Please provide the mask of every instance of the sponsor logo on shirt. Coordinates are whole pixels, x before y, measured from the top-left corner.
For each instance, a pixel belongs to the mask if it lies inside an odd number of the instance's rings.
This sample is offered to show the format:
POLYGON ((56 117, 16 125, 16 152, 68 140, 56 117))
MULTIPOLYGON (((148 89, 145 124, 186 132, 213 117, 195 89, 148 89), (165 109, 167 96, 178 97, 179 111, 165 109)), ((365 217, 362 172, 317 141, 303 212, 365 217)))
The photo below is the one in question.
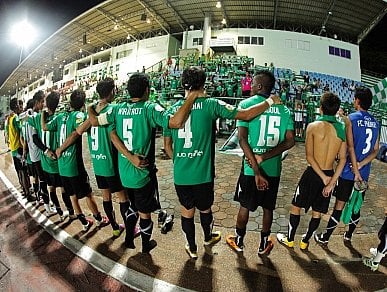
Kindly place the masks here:
POLYGON ((73 154, 72 153, 71 151, 66 151, 62 153, 61 156, 61 157, 65 158, 63 157, 69 157, 73 154))
POLYGON ((106 160, 107 158, 107 156, 101 153, 99 154, 91 154, 91 158, 97 160, 106 160))
POLYGON ((177 153, 176 158, 193 158, 203 156, 204 152, 200 150, 195 150, 192 152, 186 152, 188 153, 183 152, 177 153))

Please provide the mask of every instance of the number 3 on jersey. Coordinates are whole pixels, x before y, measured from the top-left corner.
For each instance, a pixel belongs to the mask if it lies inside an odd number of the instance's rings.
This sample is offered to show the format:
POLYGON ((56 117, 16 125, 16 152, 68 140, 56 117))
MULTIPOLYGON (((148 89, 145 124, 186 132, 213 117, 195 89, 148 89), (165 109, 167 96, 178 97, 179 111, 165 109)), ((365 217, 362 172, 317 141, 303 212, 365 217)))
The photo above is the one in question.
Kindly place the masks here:
POLYGON ((129 151, 133 151, 132 140, 133 135, 132 134, 133 122, 133 118, 126 118, 128 119, 123 119, 123 141, 126 147, 129 151))
POLYGON ((362 153, 363 155, 368 153, 369 152, 371 148, 372 134, 372 130, 369 128, 367 128, 366 131, 366 135, 367 135, 365 143, 366 144, 364 150, 363 148, 362 153))
POLYGON ((191 148, 192 146, 192 140, 191 121, 191 116, 189 116, 187 120, 183 129, 179 129, 178 132, 178 138, 184 139, 184 148, 191 148))

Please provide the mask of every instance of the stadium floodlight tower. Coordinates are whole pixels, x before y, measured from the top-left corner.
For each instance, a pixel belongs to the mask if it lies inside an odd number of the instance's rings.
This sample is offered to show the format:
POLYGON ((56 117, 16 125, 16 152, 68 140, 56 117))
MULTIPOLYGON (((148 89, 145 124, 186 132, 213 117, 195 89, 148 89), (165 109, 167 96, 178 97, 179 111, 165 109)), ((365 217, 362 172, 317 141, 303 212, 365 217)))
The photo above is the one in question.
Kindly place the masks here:
POLYGON ((22 59, 23 51, 24 49, 29 47, 29 46, 35 39, 37 34, 35 28, 26 20, 21 21, 21 22, 14 24, 12 28, 11 27, 10 35, 12 42, 19 46, 20 48, 19 64, 21 63, 22 59))

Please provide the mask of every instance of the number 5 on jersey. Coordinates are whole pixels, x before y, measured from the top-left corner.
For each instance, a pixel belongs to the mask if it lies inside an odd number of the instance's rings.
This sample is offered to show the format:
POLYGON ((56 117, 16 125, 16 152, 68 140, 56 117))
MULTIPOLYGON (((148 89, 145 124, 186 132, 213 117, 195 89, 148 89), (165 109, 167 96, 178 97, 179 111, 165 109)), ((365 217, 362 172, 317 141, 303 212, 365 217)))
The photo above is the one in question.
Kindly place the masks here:
POLYGON ((129 151, 131 151, 133 150, 132 141, 133 138, 132 131, 131 131, 133 127, 133 118, 126 118, 128 119, 123 119, 123 141, 126 147, 129 151))

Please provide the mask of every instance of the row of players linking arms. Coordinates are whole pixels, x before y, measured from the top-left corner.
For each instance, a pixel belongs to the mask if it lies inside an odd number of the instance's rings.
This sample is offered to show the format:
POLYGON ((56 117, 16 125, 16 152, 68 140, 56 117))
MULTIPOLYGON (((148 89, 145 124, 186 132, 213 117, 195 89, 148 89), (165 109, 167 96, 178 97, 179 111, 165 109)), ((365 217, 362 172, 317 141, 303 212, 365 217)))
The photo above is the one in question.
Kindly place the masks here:
MULTIPOLYGON (((271 228, 281 174, 281 154, 294 146, 294 128, 292 116, 288 108, 280 103, 279 97, 270 94, 276 80, 270 71, 260 71, 253 77, 252 96, 242 101, 237 108, 214 98, 207 98, 204 88, 206 73, 200 67, 191 67, 183 70, 181 83, 185 90, 185 98, 166 110, 159 105, 148 101, 150 88, 148 75, 136 72, 128 79, 127 90, 131 97, 129 101, 113 104, 115 93, 114 80, 108 78, 99 82, 96 88, 101 100, 89 106, 87 115, 81 111, 85 104, 85 93, 76 89, 70 96, 71 111, 55 113, 59 100, 59 94, 53 91, 46 96, 41 92, 35 94, 33 100, 33 112, 22 123, 27 130, 25 136, 32 162, 32 170, 40 184, 34 190, 40 190, 47 210, 50 196, 61 218, 66 214, 61 210, 55 191, 57 187, 62 187, 63 200, 72 219, 78 218, 86 233, 95 221, 83 214, 78 200, 85 198, 98 226, 111 224, 114 236, 119 236, 125 227, 125 247, 135 249, 134 238, 140 232, 143 252, 148 253, 158 245, 152 238, 153 224, 150 214, 160 208, 155 161, 155 130, 158 125, 163 128, 165 152, 173 159, 174 182, 177 196, 181 205, 181 226, 186 238, 185 249, 190 258, 197 258, 198 247, 195 238, 194 214, 197 208, 200 213, 200 221, 204 236, 204 245, 213 245, 221 240, 221 232, 213 230, 213 215, 211 210, 214 200, 214 123, 217 118, 237 119, 238 135, 244 158, 234 198, 240 205, 234 235, 229 235, 225 238, 229 246, 237 252, 243 251, 249 213, 261 206, 263 210, 263 220, 258 255, 269 255, 273 247, 271 228), (89 148, 98 187, 103 193, 103 207, 107 217, 101 215, 94 199, 82 158, 82 140, 80 136, 87 131, 89 148), (116 223, 111 198, 113 192, 117 194, 124 226, 116 223), (35 146, 40 154, 39 162, 31 157, 35 146), (45 99, 47 111, 42 111, 45 99)), ((309 166, 301 176, 292 200, 288 234, 277 234, 277 241, 291 249, 295 244, 295 234, 300 221, 300 209, 312 210, 312 216, 307 230, 300 242, 300 249, 307 249, 312 236, 319 244, 326 244, 341 218, 350 225, 343 239, 350 241, 360 217, 360 209, 370 172, 371 161, 375 158, 379 147, 379 124, 368 111, 372 103, 372 95, 369 89, 359 88, 355 91, 354 106, 357 111, 344 118, 336 116, 340 106, 340 100, 337 95, 329 92, 322 95, 320 102, 321 117, 307 126, 305 149, 309 166), (336 195, 336 203, 325 232, 316 235, 322 213, 327 213, 332 194, 336 195)), ((373 270, 377 269, 382 258, 386 252, 386 235, 387 225, 386 220, 379 233, 380 243, 371 258, 365 258, 363 262, 373 270)), ((15 167, 18 160, 14 154, 15 167)))

